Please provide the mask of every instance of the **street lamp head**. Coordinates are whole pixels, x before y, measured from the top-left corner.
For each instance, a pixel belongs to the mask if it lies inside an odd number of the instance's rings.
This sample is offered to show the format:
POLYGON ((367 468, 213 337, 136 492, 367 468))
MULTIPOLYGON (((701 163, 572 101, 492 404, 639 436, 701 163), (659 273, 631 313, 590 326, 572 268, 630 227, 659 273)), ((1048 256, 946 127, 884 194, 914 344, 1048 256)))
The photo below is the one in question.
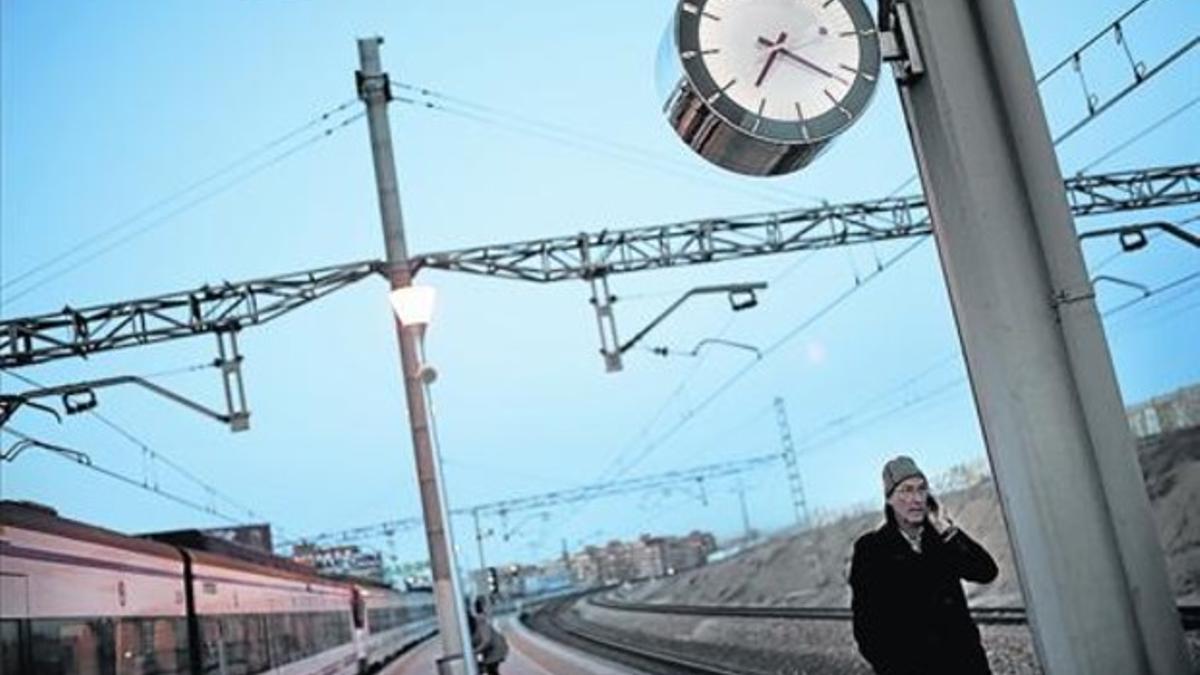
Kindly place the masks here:
POLYGON ((398 319, 405 326, 427 326, 431 320, 435 301, 435 289, 430 286, 415 285, 395 289, 389 295, 389 300, 398 319))

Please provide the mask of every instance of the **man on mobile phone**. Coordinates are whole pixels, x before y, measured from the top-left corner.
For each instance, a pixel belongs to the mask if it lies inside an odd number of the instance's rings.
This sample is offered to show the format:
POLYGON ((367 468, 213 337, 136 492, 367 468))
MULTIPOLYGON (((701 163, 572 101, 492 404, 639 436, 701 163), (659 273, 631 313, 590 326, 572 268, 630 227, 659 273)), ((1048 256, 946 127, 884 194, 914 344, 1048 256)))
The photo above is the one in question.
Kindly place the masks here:
POLYGON ((999 570, 989 553, 944 515, 930 492, 926 478, 911 457, 899 456, 886 463, 883 469, 886 522, 879 528, 862 536, 855 542, 850 575, 854 635, 860 651, 879 675, 991 675, 977 628, 968 612, 961 580, 987 584, 995 579, 999 570))

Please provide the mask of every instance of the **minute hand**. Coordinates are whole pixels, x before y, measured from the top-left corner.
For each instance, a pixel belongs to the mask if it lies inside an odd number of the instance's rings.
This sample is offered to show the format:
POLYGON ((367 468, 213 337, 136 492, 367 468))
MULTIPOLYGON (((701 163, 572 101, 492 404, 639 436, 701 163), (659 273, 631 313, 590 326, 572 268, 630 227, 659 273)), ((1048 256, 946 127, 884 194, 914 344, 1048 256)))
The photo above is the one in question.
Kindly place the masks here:
POLYGON ((779 52, 783 55, 792 59, 810 68, 827 77, 838 79, 834 74, 811 61, 794 53, 786 48, 780 47, 779 52))

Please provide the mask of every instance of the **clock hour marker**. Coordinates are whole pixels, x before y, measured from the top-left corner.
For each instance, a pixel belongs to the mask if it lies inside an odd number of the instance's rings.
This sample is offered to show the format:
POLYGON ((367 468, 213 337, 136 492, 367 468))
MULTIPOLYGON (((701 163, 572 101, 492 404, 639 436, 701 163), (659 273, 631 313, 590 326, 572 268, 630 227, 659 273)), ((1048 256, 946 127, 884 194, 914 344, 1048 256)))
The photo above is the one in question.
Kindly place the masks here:
POLYGON ((698 51, 690 50, 681 52, 681 57, 684 59, 690 59, 696 57, 697 55, 706 56, 719 53, 721 49, 715 48, 703 50, 698 51))
POLYGON ((794 104, 797 115, 798 121, 803 139, 807 141, 810 138, 808 128, 803 113, 801 105, 799 102, 795 102, 794 104))
POLYGON ((844 114, 848 120, 853 117, 850 111, 843 106, 841 104, 838 99, 831 94, 828 89, 824 89, 823 91, 826 96, 840 112, 844 114))
POLYGON ((683 11, 692 14, 697 14, 699 11, 698 7, 694 4, 686 2, 682 4, 683 11))
POLYGON ((871 75, 860 71, 848 65, 839 63, 839 67, 846 71, 856 75, 862 76, 865 80, 870 81, 874 81, 875 77, 871 75))
POLYGON ((855 37, 860 35, 865 36, 869 36, 875 33, 874 29, 865 29, 861 31, 842 31, 838 33, 838 37, 855 37))
POLYGON ((732 78, 729 82, 705 99, 707 103, 711 104, 719 98, 724 93, 733 86, 737 82, 737 78, 732 78))

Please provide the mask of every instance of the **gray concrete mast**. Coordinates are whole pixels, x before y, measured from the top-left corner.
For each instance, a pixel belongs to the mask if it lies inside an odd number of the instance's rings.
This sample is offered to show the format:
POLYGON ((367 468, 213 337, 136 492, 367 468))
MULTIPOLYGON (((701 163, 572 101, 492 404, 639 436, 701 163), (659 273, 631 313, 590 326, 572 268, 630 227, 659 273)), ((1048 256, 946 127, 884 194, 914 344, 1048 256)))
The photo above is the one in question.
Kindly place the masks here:
MULTIPOLYGON (((463 598, 459 595, 449 518, 445 504, 444 486, 432 442, 429 412, 421 375, 421 359, 418 353, 416 327, 406 327, 397 319, 395 323, 405 390, 434 588, 438 629, 443 657, 438 663, 439 673, 475 675, 474 658, 464 658, 463 636, 468 633, 463 598)), ((386 249, 387 274, 392 289, 408 287, 413 282, 405 241, 387 107, 390 96, 388 77, 382 72, 379 51, 382 37, 358 39, 361 69, 358 74, 360 96, 366 105, 380 210, 386 249)))
POLYGON ((1190 672, 1189 658, 1104 333, 1062 185, 1062 178, 1012 0, 960 2, 909 0, 881 10, 881 29, 894 28, 900 96, 933 220, 934 232, 965 356, 974 397, 1014 549, 1038 654, 1047 675, 1171 675, 1190 672))

